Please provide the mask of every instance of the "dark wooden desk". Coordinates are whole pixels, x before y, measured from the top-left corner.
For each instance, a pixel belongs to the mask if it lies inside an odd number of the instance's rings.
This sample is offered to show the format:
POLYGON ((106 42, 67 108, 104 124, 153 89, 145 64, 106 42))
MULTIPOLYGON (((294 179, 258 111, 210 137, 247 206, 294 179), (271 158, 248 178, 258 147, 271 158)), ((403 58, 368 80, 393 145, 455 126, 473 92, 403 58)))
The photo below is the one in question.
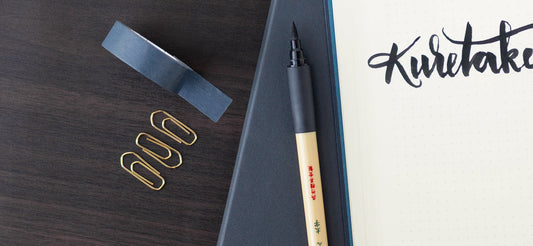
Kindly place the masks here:
POLYGON ((249 95, 269 6, 269 0, 238 0, 232 1, 200 0, 152 1, 148 0, 120 1, 79 0, 73 1, 35 1, 5 0, 0 3, 0 238, 1 245, 214 245, 217 239, 233 169, 249 95), (121 21, 186 63, 234 100, 225 114, 218 123, 214 123, 182 99, 151 82, 102 48, 101 43, 116 19, 121 21), (119 157, 126 151, 141 152, 133 141, 141 130, 156 136, 182 152, 185 164, 174 170, 152 162, 168 182, 161 191, 150 190, 119 166, 119 157), (149 126, 149 114, 157 109, 164 109, 195 129, 199 137, 196 144, 189 147, 173 142, 149 126))

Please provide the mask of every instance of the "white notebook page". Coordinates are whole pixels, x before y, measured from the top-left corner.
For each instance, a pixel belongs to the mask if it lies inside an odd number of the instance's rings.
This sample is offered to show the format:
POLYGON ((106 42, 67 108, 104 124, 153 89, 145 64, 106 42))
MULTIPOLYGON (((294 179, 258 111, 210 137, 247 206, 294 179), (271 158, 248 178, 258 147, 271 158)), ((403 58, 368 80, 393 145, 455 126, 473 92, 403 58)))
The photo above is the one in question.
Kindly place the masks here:
POLYGON ((489 40, 500 35, 502 22, 504 34, 533 23, 533 2, 524 0, 488 1, 449 0, 445 1, 412 0, 396 1, 373 0, 369 1, 333 0, 333 9, 347 166, 352 229, 355 246, 474 246, 533 245, 533 75, 531 49, 533 45, 533 29, 526 29, 506 38, 512 62, 507 61, 504 69, 501 53, 502 42, 489 40), (436 51, 444 56, 444 74, 448 69, 449 53, 456 53, 456 60, 449 70, 456 75, 440 77, 436 67, 428 77, 422 75, 414 80, 411 70, 411 57, 416 57, 419 67, 424 54, 432 65, 436 51), (471 44, 470 59, 479 66, 486 64, 486 71, 480 72, 472 64, 467 77, 460 67, 464 44, 454 44, 444 36, 443 32, 452 40, 464 42, 468 22, 471 28, 472 42, 487 40, 486 44, 471 44), (389 85, 386 81, 386 67, 378 65, 388 61, 390 57, 382 54, 391 54, 394 42, 397 46, 399 54, 413 44, 394 64, 389 85), (404 69, 410 85, 401 73, 400 65, 404 69), (477 56, 477 64, 473 58, 477 52, 488 52, 477 56), (513 67, 513 62, 518 67, 522 66, 519 73, 513 67), (430 41, 433 34, 433 48, 431 52, 430 41), (494 73, 491 66, 500 71, 494 73))

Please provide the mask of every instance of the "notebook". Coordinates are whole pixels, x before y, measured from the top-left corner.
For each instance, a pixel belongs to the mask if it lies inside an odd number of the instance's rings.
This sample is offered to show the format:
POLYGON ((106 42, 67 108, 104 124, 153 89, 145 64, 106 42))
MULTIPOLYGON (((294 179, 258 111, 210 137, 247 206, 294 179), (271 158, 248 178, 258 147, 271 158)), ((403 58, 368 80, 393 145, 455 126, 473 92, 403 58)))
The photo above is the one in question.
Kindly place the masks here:
POLYGON ((290 246, 307 245, 307 239, 295 140, 287 79, 287 66, 289 62, 290 41, 292 21, 296 23, 304 52, 311 69, 313 81, 317 129, 317 135, 329 245, 349 245, 349 220, 343 172, 342 156, 339 152, 341 141, 336 114, 337 106, 333 68, 330 61, 331 47, 326 23, 327 11, 323 0, 272 0, 266 26, 241 138, 240 144, 217 245, 222 246, 236 246, 285 245, 290 246))
POLYGON ((402 1, 380 0, 366 1, 334 0, 329 2, 337 66, 351 218, 354 246, 422 246, 533 245, 533 54, 533 27, 532 2, 522 0, 496 1, 436 1, 408 0, 402 1))

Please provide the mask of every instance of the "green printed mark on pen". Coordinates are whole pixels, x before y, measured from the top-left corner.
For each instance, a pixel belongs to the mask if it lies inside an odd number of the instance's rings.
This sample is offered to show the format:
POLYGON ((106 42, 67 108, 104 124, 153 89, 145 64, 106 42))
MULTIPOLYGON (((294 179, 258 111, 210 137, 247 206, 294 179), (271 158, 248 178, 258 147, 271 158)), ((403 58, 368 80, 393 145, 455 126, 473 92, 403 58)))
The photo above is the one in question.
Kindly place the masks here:
POLYGON ((314 224, 314 228, 317 234, 321 233, 320 232, 320 223, 317 219, 314 224))

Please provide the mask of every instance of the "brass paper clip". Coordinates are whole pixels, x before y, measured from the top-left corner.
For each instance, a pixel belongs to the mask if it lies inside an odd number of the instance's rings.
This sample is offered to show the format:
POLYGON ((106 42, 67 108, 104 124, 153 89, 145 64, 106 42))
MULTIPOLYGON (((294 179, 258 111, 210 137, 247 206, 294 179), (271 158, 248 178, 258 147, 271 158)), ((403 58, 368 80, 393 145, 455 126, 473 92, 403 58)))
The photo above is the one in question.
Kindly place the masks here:
POLYGON ((186 145, 190 145, 194 144, 197 139, 197 135, 196 134, 193 130, 183 123, 165 111, 161 110, 160 110, 153 112, 150 117, 151 124, 154 128, 172 138, 179 143, 182 143, 186 145), (169 130, 166 126, 166 121, 170 121, 179 127, 188 135, 192 134, 195 137, 189 142, 188 142, 183 139, 179 137, 174 133, 169 130), (167 117, 162 120, 161 124, 161 128, 157 127, 154 121, 154 116, 159 113, 164 113, 167 117))
POLYGON ((154 190, 159 190, 164 186, 165 182, 164 178, 161 176, 159 171, 158 171, 149 164, 137 154, 133 152, 127 152, 123 154, 122 155, 120 159, 122 168, 132 175, 147 186, 154 190), (159 187, 155 187, 153 182, 150 181, 136 172, 134 169, 135 164, 139 164, 145 168, 161 180, 161 184, 159 187), (135 161, 130 164, 130 168, 129 169, 124 166, 124 156, 131 154, 135 156, 138 160, 135 161))
POLYGON ((137 137, 135 142, 137 146, 138 146, 146 153, 150 156, 158 161, 163 165, 168 168, 175 168, 179 167, 182 163, 182 156, 180 152, 166 144, 165 143, 149 134, 145 133, 139 133, 137 137), (165 156, 158 154, 144 146, 140 144, 140 140, 142 136, 146 136, 147 141, 151 142, 163 148, 167 151, 167 155, 165 156), (179 162, 177 165, 171 166, 165 163, 164 161, 168 160, 173 156, 173 152, 177 154, 178 156, 179 162))

